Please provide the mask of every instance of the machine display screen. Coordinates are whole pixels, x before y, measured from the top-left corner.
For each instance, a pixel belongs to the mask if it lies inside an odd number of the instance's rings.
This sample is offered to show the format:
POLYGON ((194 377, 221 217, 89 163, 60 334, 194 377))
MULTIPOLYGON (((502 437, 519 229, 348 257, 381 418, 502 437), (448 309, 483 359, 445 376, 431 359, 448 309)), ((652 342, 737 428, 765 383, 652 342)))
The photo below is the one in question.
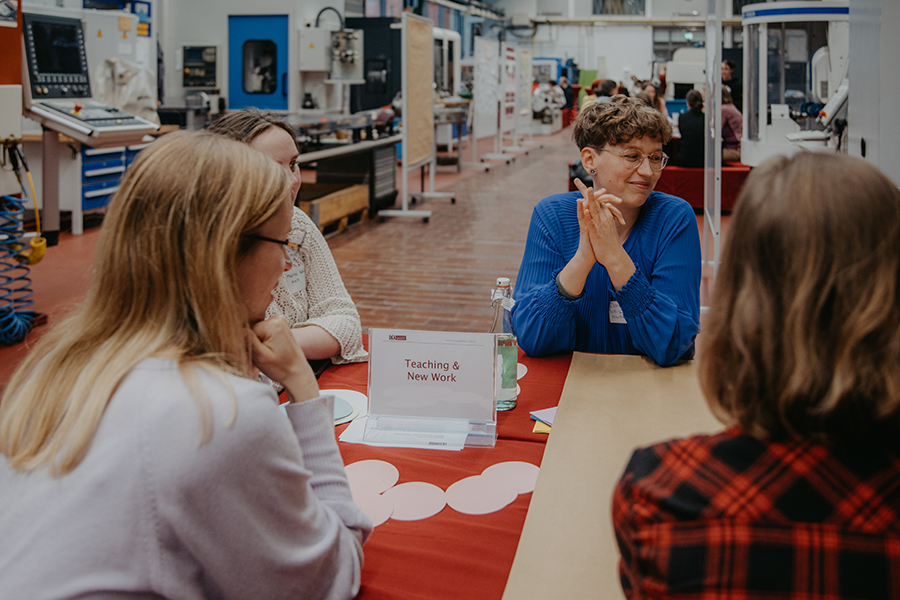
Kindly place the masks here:
POLYGON ((77 26, 72 25, 48 22, 34 21, 32 27, 35 55, 38 71, 42 73, 65 74, 82 74, 81 49, 77 26))

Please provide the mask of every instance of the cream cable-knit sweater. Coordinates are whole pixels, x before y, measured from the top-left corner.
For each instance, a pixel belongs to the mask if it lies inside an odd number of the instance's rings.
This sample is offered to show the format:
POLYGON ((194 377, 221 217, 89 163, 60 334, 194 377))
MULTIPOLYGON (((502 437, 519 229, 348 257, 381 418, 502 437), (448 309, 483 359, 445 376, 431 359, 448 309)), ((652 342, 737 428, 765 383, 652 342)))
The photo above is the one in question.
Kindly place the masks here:
POLYGON ((366 361, 369 354, 363 349, 360 317, 350 296, 343 283, 326 241, 311 219, 301 210, 295 207, 292 218, 292 229, 288 239, 301 245, 299 250, 289 249, 294 266, 282 276, 273 294, 274 300, 267 310, 267 318, 279 314, 284 315, 292 328, 314 325, 320 326, 337 339, 341 347, 341 354, 331 358, 335 365, 366 361))

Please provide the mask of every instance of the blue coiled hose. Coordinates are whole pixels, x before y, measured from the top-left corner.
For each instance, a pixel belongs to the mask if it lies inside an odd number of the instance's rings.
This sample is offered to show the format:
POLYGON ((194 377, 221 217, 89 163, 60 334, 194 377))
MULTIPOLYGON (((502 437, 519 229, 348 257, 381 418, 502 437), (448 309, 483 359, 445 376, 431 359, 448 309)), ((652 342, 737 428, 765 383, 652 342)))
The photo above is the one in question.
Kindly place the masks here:
POLYGON ((26 262, 20 260, 19 253, 23 246, 20 240, 23 233, 24 201, 10 196, 1 196, 0 201, 0 344, 10 345, 22 342, 34 325, 38 313, 26 309, 33 304, 30 278, 28 276, 30 272, 26 262))

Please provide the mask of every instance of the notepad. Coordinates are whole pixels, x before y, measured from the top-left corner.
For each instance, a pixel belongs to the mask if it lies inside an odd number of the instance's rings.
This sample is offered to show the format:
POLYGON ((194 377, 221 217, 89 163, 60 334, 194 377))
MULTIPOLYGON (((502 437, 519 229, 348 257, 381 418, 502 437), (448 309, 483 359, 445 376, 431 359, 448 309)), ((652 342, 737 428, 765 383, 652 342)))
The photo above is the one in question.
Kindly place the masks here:
POLYGON ((551 430, 551 426, 550 426, 545 423, 536 420, 533 429, 533 433, 545 433, 549 434, 551 430))

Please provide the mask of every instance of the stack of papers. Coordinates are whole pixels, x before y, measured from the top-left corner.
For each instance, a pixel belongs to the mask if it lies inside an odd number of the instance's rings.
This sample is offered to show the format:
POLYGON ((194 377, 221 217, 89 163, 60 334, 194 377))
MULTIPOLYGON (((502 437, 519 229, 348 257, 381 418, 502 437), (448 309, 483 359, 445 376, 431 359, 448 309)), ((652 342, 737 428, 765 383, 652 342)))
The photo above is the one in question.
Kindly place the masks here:
POLYGON ((537 410, 530 413, 532 419, 536 421, 533 432, 538 433, 549 433, 558 407, 552 407, 545 409, 537 410))

